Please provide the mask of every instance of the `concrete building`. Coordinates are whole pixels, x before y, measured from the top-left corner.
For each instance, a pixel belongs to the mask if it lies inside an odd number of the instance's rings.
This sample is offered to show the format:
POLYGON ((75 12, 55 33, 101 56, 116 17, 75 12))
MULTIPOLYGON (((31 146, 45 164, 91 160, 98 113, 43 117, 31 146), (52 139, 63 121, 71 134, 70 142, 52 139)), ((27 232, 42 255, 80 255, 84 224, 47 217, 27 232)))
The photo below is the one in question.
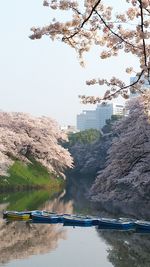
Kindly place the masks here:
POLYGON ((124 116, 125 114, 125 106, 124 105, 116 104, 117 105, 113 105, 113 115, 115 115, 124 116))
POLYGON ((81 131, 86 130, 91 128, 95 128, 96 122, 96 110, 83 110, 83 112, 82 113, 77 115, 77 129, 81 131))
POLYGON ((98 107, 94 110, 85 110, 80 114, 77 115, 77 128, 80 132, 81 131, 93 128, 94 129, 101 130, 106 123, 106 120, 111 118, 112 115, 124 115, 124 106, 122 105, 110 103, 111 104, 101 104, 96 106, 98 107))

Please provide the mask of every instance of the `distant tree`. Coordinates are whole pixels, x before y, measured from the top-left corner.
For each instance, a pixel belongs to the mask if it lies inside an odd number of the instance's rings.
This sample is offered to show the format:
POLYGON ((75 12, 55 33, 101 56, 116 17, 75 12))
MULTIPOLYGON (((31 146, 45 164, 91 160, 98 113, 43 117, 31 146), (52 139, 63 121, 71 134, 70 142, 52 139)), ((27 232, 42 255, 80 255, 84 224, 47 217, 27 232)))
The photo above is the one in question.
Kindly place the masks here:
POLYGON ((65 135, 60 129, 56 122, 51 119, 47 117, 32 117, 31 115, 22 113, 16 113, 0 112, 0 175, 6 175, 8 167, 15 161, 13 160, 18 159, 28 163, 30 162, 30 158, 32 157, 39 162, 44 166, 50 171, 58 174, 62 174, 63 170, 68 167, 72 167, 72 159, 69 152, 62 147, 59 143, 59 140, 66 140, 67 137, 65 135))
POLYGON ((126 0, 122 1, 126 6, 123 11, 121 5, 121 12, 117 14, 115 7, 107 6, 107 0, 103 1, 99 0, 86 0, 82 1, 76 0, 44 0, 43 5, 56 11, 67 12, 66 20, 60 19, 58 21, 54 18, 52 18, 52 22, 48 25, 43 27, 32 27, 31 29, 33 33, 30 37, 32 39, 39 39, 44 35, 48 36, 53 40, 57 39, 62 41, 74 49, 78 54, 82 66, 83 64, 83 54, 89 51, 92 46, 96 45, 100 47, 104 47, 104 49, 100 51, 100 59, 107 59, 118 55, 121 50, 125 53, 129 53, 137 58, 139 63, 136 69, 132 67, 132 63, 126 68, 126 72, 131 75, 132 72, 136 79, 130 84, 125 84, 125 82, 118 77, 113 77, 110 79, 104 79, 103 77, 97 78, 87 81, 87 85, 92 85, 97 84, 101 86, 109 86, 103 97, 86 96, 84 95, 80 96, 83 103, 98 103, 102 100, 111 99, 120 95, 125 98, 129 98, 128 89, 142 93, 144 93, 143 85, 145 81, 150 84, 150 42, 149 44, 150 33, 149 29, 150 23, 150 0, 126 0))
POLYGON ((106 163, 106 168, 99 173, 91 190, 91 195, 93 200, 98 201, 108 201, 119 200, 128 201, 138 198, 142 198, 146 199, 149 195, 150 189, 150 178, 149 180, 150 172, 150 123, 149 119, 150 93, 148 93, 145 101, 144 97, 140 97, 131 101, 129 105, 129 115, 118 122, 115 126, 114 133, 116 137, 112 141, 112 145, 108 152, 108 159, 106 163), (145 102, 147 104, 145 107, 145 102))
POLYGON ((76 143, 85 144, 89 144, 96 141, 96 140, 101 139, 99 138, 103 135, 102 134, 99 130, 93 129, 89 129, 87 130, 82 131, 75 133, 70 133, 68 136, 68 143, 69 141, 68 145, 71 146, 75 144, 76 143))
POLYGON ((102 129, 102 131, 104 134, 109 133, 113 132, 112 131, 112 130, 114 123, 123 117, 122 115, 112 115, 111 118, 106 120, 106 123, 102 129))
POLYGON ((95 129, 90 129, 88 130, 83 131, 73 134, 69 134, 68 138, 69 142, 65 143, 65 148, 66 146, 74 159, 74 167, 72 171, 71 169, 71 173, 80 173, 83 175, 90 175, 95 178, 97 171, 104 168, 106 161, 106 159, 107 151, 110 146, 112 138, 109 134, 109 136, 103 136, 101 132, 95 129))

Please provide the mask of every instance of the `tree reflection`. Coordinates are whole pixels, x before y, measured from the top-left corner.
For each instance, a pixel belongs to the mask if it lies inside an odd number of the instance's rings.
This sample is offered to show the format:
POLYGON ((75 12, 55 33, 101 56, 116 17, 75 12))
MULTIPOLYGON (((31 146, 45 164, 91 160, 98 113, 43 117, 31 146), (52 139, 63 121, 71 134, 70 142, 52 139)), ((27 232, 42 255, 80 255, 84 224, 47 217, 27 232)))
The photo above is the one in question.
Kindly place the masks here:
MULTIPOLYGON (((0 263, 6 263, 11 260, 15 259, 26 258, 34 254, 39 254, 46 253, 56 248, 60 239, 66 239, 66 232, 62 226, 60 225, 31 224, 31 228, 24 222, 11 222, 10 224, 6 224, 1 218, 0 223, 0 263)), ((54 210, 61 213, 72 213, 72 202, 64 203, 58 198, 51 201, 47 201, 40 209, 50 210, 50 211, 54 210)))
POLYGON ((103 231, 98 230, 99 235, 106 241, 109 246, 108 253, 108 258, 110 262, 115 266, 113 267, 149 267, 150 265, 150 235, 148 234, 143 234, 128 232, 122 232, 101 230, 103 231))

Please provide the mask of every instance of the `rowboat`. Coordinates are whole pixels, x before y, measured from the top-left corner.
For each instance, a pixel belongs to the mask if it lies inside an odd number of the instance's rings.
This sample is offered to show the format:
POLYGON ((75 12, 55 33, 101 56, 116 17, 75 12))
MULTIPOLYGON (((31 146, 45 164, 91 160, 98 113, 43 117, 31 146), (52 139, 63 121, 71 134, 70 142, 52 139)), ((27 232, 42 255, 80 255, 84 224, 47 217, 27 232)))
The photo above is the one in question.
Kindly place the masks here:
POLYGON ((51 212, 42 210, 36 210, 32 211, 24 211, 20 212, 16 211, 4 211, 3 214, 3 218, 7 220, 8 222, 11 221, 17 220, 27 221, 33 223, 45 223, 52 224, 61 223, 65 226, 82 226, 80 227, 98 226, 98 229, 106 229, 127 230, 136 230, 137 232, 141 231, 146 232, 150 232, 150 222, 144 221, 138 221, 133 219, 123 218, 116 219, 93 217, 86 216, 82 215, 64 214, 58 214, 54 212, 51 212))
POLYGON ((118 219, 102 218, 100 218, 99 221, 98 228, 101 229, 111 229, 126 230, 131 230, 135 229, 135 226, 134 221, 118 219))
POLYGON ((138 233, 142 232, 140 233, 144 232, 147 233, 145 232, 150 233, 150 222, 148 221, 138 220, 136 221, 135 222, 135 226, 136 232, 140 232, 138 233))
POLYGON ((48 224, 62 223, 63 219, 64 218, 60 215, 58 215, 54 213, 42 211, 41 213, 37 212, 32 212, 31 217, 32 221, 30 222, 35 223, 50 223, 48 224))
POLYGON ((67 226, 91 226, 93 225, 92 220, 92 218, 90 217, 84 216, 86 217, 82 216, 68 215, 67 216, 63 216, 64 224, 62 225, 67 226))
POLYGON ((31 212, 26 211, 22 212, 12 211, 7 211, 3 212, 3 218, 9 220, 21 220, 25 221, 29 220, 31 216, 31 212))

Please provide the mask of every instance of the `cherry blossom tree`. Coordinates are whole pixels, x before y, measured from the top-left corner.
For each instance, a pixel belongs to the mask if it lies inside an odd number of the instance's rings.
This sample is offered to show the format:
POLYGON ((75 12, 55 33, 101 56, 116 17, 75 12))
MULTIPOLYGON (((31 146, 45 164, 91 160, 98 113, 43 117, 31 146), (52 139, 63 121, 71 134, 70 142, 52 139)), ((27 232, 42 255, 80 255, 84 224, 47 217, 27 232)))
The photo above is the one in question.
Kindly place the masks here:
POLYGON ((16 113, 0 112, 0 170, 0 175, 6 175, 9 166, 13 164, 14 160, 17 159, 21 160, 26 163, 31 163, 31 158, 33 158, 47 168, 51 172, 63 175, 62 174, 64 169, 72 166, 72 159, 69 152, 60 145, 60 141, 66 140, 66 136, 61 130, 55 121, 47 117, 32 117, 31 115, 23 113, 16 113))
POLYGON ((121 14, 116 13, 115 8, 107 5, 107 0, 86 0, 82 1, 76 0, 44 0, 43 5, 55 11, 67 11, 66 21, 56 20, 55 17, 49 25, 42 27, 31 27, 32 32, 31 39, 39 39, 44 35, 48 36, 53 40, 57 39, 62 41, 74 49, 75 49, 79 56, 81 65, 83 65, 83 55, 85 52, 89 52, 90 48, 95 45, 99 46, 103 48, 100 54, 100 58, 103 59, 119 56, 120 52, 129 53, 137 58, 139 63, 137 69, 133 68, 132 64, 125 69, 128 74, 134 73, 133 74, 136 78, 132 84, 127 84, 118 77, 113 77, 109 80, 102 77, 94 78, 86 82, 89 85, 99 84, 101 86, 106 85, 108 88, 103 97, 86 96, 84 95, 80 96, 82 103, 98 103, 104 100, 109 100, 120 95, 126 99, 129 97, 129 90, 133 91, 137 91, 141 93, 145 92, 144 85, 146 80, 150 85, 150 41, 149 43, 150 33, 149 29, 150 23, 150 0, 125 0, 123 1, 127 6, 126 10, 123 10, 121 14))
POLYGON ((149 113, 150 97, 150 93, 147 93, 146 99, 145 101, 145 97, 143 96, 133 99, 129 104, 129 115, 124 118, 116 123, 114 127, 114 131, 115 137, 112 141, 112 144, 109 150, 107 159, 106 168, 99 173, 91 190, 91 196, 94 201, 111 202, 119 202, 121 201, 128 204, 132 201, 135 205, 137 200, 140 200, 143 206, 143 201, 147 201, 149 199, 150 181, 149 177, 150 173, 150 123, 148 113, 149 113), (147 106, 145 106, 146 100, 147 101, 147 106))

